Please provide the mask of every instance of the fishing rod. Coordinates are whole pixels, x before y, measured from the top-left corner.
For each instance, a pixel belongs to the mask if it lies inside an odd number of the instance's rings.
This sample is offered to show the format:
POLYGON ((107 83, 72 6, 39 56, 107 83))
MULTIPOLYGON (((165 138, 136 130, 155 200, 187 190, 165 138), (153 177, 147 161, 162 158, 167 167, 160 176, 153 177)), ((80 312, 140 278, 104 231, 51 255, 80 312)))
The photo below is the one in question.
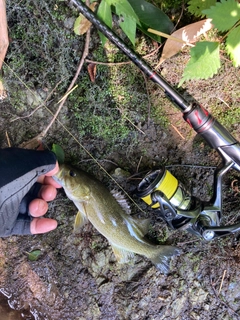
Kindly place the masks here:
POLYGON ((211 240, 215 238, 240 231, 240 223, 226 226, 221 226, 222 214, 222 178, 231 168, 240 171, 240 144, 208 111, 199 104, 195 102, 189 102, 168 83, 162 76, 157 73, 138 55, 132 50, 103 22, 81 1, 74 0, 66 1, 70 7, 74 7, 84 16, 129 58, 150 80, 159 85, 164 92, 166 96, 183 114, 183 118, 210 146, 218 152, 222 159, 222 164, 214 171, 213 195, 210 201, 204 202, 192 195, 166 168, 162 167, 158 170, 150 172, 140 183, 137 188, 137 195, 165 220, 169 227, 174 230, 179 229, 184 229, 205 240, 211 240))

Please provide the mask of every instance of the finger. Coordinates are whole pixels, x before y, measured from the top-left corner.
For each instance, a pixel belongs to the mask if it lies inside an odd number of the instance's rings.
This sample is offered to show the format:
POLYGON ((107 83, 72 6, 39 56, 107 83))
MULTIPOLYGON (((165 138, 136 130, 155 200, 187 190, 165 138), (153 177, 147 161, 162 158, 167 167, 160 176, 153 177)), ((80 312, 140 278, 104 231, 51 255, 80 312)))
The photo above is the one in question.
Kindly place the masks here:
POLYGON ((59 170, 59 165, 57 161, 56 163, 56 167, 52 170, 47 173, 46 176, 52 176, 56 174, 59 170))
POLYGON ((56 195, 57 195, 57 191, 55 187, 51 185, 42 185, 42 186, 39 192, 38 197, 46 201, 53 201, 51 200, 55 199, 56 195))
POLYGON ((59 165, 57 161, 56 164, 55 168, 44 175, 39 176, 37 181, 41 183, 44 183, 45 177, 48 176, 48 177, 52 176, 58 172, 59 170, 59 165))
POLYGON ((30 228, 30 232, 33 234, 39 234, 48 232, 52 230, 56 229, 57 225, 57 221, 53 219, 47 218, 35 218, 31 221, 30 228))
POLYGON ((29 204, 29 213, 34 217, 39 217, 44 215, 48 210, 48 205, 46 201, 42 199, 33 199, 29 204))

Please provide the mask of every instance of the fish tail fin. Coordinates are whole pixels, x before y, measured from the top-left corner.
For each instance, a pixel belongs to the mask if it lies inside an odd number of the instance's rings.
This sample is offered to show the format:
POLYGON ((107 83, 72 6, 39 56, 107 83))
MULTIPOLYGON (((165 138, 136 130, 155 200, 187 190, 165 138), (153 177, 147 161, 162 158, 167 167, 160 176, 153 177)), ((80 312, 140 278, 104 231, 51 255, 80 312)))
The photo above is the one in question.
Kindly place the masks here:
POLYGON ((164 246, 158 246, 158 248, 155 253, 153 257, 152 255, 150 258, 153 264, 155 264, 156 268, 163 273, 166 274, 169 272, 170 266, 170 261, 172 257, 180 254, 181 252, 181 250, 175 247, 171 246, 166 246, 162 245, 164 246))

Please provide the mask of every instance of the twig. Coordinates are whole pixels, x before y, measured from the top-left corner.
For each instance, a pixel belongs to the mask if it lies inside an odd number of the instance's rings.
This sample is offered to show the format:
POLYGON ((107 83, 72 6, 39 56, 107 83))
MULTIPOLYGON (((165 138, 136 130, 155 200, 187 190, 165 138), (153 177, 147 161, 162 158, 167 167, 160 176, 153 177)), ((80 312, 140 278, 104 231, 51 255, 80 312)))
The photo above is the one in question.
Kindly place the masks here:
POLYGON ((191 244, 197 242, 201 241, 199 240, 201 239, 196 239, 198 238, 191 240, 183 242, 179 242, 178 241, 177 246, 187 245, 185 244, 191 244))
POLYGON ((151 52, 143 56, 143 58, 147 58, 150 57, 158 52, 162 46, 162 45, 161 43, 158 47, 151 52))
MULTIPOLYGON (((104 62, 98 61, 87 59, 84 60, 88 63, 92 63, 97 65, 98 63, 98 65, 113 66, 119 66, 133 63, 133 62, 129 60, 130 61, 118 62, 104 62)), ((159 46, 151 52, 143 56, 143 58, 147 58, 153 55, 161 48, 162 44, 159 46)))
POLYGON ((102 62, 86 59, 84 60, 88 63, 91 63, 100 65, 111 66, 117 66, 124 65, 132 63, 131 61, 121 62, 112 63, 110 62, 102 62))
POLYGON ((44 131, 40 134, 42 138, 43 137, 44 137, 55 121, 63 106, 66 100, 76 81, 80 73, 85 60, 89 52, 90 34, 90 29, 89 29, 86 34, 85 44, 83 53, 78 67, 74 77, 65 94, 58 108, 51 121, 44 131))
POLYGON ((29 114, 25 116, 19 117, 16 118, 11 120, 10 122, 13 122, 17 120, 26 118, 30 117, 39 109, 44 106, 45 106, 46 103, 50 98, 58 86, 63 80, 62 80, 60 81, 59 81, 51 91, 47 97, 43 102, 42 104, 41 104, 36 108, 29 114))
POLYGON ((8 142, 8 147, 11 147, 11 143, 9 137, 7 130, 5 134, 6 134, 7 144, 8 142))
POLYGON ((146 133, 139 128, 125 115, 124 116, 124 112, 121 108, 117 107, 117 109, 120 113, 122 115, 123 119, 126 119, 133 127, 137 129, 140 133, 144 134, 146 133))
POLYGON ((58 105, 60 103, 70 95, 68 94, 71 94, 78 86, 79 85, 75 85, 71 90, 67 91, 63 97, 58 101, 58 105))
POLYGON ((182 43, 189 46, 194 47, 194 45, 179 38, 175 37, 171 35, 169 35, 165 33, 149 28, 150 29, 147 29, 148 32, 159 35, 168 39, 170 39, 174 41, 182 43))
POLYGON ((226 268, 223 273, 222 279, 220 285, 219 289, 218 294, 219 295, 221 291, 223 283, 226 273, 226 268))
POLYGON ((224 100, 219 97, 217 98, 221 101, 230 109, 230 107, 224 100))
POLYGON ((170 32, 172 33, 176 30, 178 25, 181 20, 184 10, 184 3, 182 3, 182 6, 180 15, 172 31, 170 32))
POLYGON ((184 141, 185 139, 185 138, 173 124, 170 125, 173 127, 173 128, 179 135, 184 141))
POLYGON ((210 277, 210 282, 212 289, 214 293, 214 294, 220 303, 221 303, 234 314, 239 318, 240 315, 232 308, 226 303, 221 299, 219 297, 213 285, 212 280, 210 277))

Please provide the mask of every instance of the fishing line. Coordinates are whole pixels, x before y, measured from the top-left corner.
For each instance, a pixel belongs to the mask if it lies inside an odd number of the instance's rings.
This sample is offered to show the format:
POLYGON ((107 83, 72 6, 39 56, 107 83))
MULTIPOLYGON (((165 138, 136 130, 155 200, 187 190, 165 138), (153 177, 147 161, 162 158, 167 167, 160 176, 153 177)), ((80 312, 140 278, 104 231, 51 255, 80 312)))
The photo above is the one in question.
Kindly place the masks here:
MULTIPOLYGON (((139 206, 132 198, 123 188, 106 170, 98 161, 81 143, 67 128, 60 120, 56 118, 57 121, 62 127, 86 153, 100 168, 117 186, 117 187, 121 189, 121 190, 129 199, 141 212, 145 213, 145 211, 139 207, 139 206)), ((14 71, 5 61, 4 63, 19 81, 24 85, 26 89, 30 92, 36 97, 36 93, 28 87, 25 83, 14 71)), ((47 111, 53 116, 55 115, 45 104, 41 105, 44 106, 47 111)))

